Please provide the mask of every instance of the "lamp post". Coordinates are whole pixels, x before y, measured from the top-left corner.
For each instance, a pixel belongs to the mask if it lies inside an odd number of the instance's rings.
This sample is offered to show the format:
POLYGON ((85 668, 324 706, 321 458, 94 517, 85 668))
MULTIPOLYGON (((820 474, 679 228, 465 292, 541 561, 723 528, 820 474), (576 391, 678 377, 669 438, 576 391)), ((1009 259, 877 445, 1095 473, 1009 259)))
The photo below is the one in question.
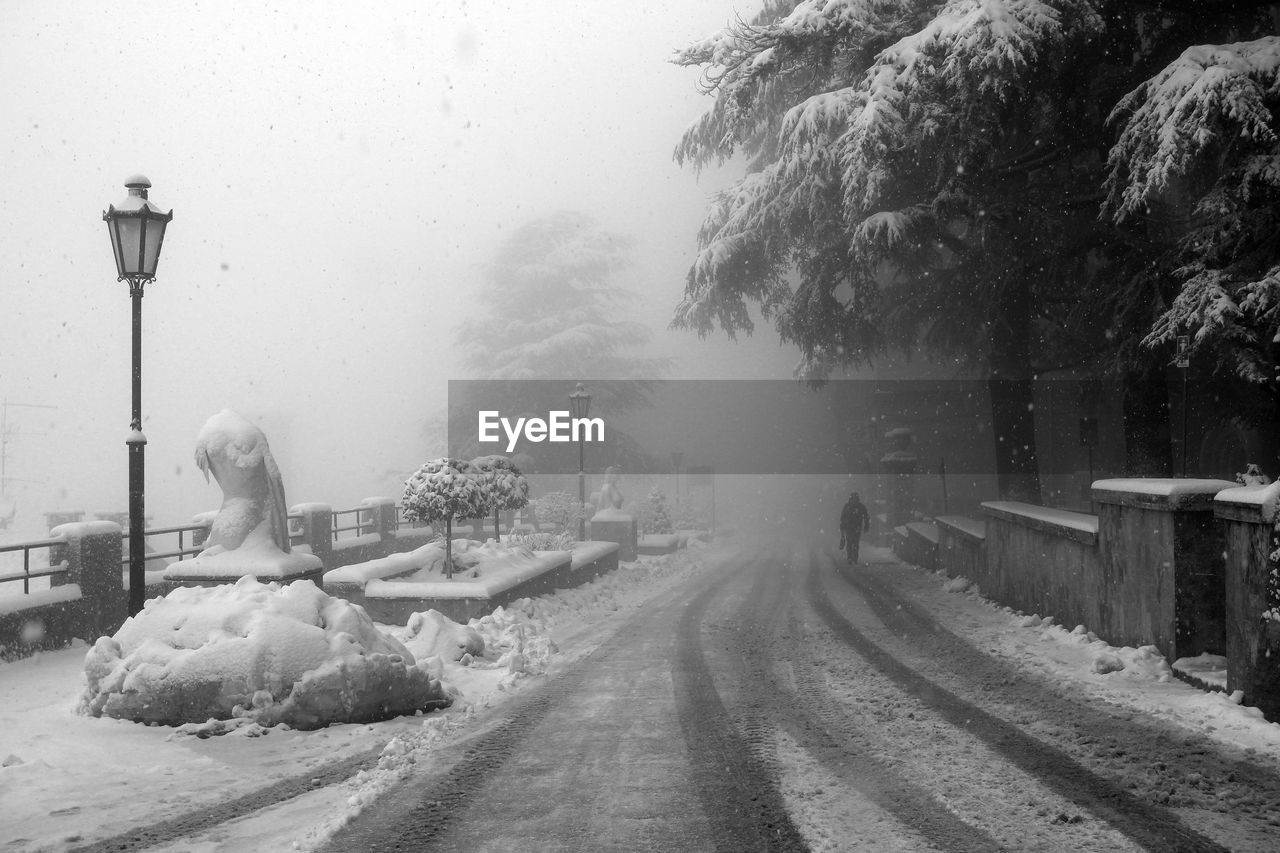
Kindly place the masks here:
POLYGON ((671 452, 671 457, 675 474, 675 497, 678 504, 680 494, 680 482, 679 478, 682 460, 683 460, 683 453, 678 451, 671 452))
POLYGON ((118 207, 111 204, 102 216, 107 224, 118 273, 118 281, 128 281, 132 305, 132 416, 126 441, 129 451, 129 584, 128 613, 132 616, 141 611, 145 600, 144 481, 144 455, 146 440, 141 427, 141 301, 145 284, 154 279, 166 227, 172 216, 172 211, 164 211, 147 199, 151 182, 143 175, 134 175, 124 182, 130 193, 118 207))
POLYGON ((1190 335, 1178 335, 1177 340, 1176 366, 1182 371, 1182 423, 1181 428, 1182 434, 1181 443, 1182 467, 1181 474, 1182 478, 1187 478, 1187 419, 1188 411, 1187 374, 1190 362, 1190 335))
MULTIPOLYGON (((585 540, 585 469, 584 434, 585 430, 580 430, 578 434, 579 458, 579 500, 582 510, 579 520, 579 527, 578 536, 579 542, 585 540)), ((589 413, 591 397, 582 383, 577 383, 575 390, 569 395, 572 419, 586 419, 589 413)))

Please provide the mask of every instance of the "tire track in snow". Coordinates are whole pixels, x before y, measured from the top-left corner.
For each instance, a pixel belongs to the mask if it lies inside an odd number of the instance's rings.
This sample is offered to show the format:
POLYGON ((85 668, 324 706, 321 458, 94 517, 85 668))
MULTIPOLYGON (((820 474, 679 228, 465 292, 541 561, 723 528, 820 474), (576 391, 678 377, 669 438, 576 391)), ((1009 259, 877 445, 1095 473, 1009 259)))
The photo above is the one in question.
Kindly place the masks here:
MULTIPOLYGON (((759 772, 743 742, 730 727, 698 642, 702 618, 712 597, 724 588, 723 578, 732 572, 732 564, 727 563, 691 584, 679 588, 626 621, 601 646, 538 688, 538 694, 511 700, 497 710, 505 719, 486 732, 476 735, 467 751, 452 761, 443 752, 435 756, 439 767, 382 800, 329 840, 324 851, 448 850, 456 846, 452 827, 466 825, 468 809, 506 763, 521 752, 521 744, 546 717, 581 690, 585 682, 645 632, 664 632, 676 641, 670 659, 677 714, 691 762, 695 786, 710 833, 701 840, 729 853, 753 850, 804 851, 808 849, 792 825, 768 776, 759 772)), ((591 841, 571 818, 556 833, 575 848, 591 849, 591 841)), ((555 839, 541 838, 529 843, 551 845, 555 839)))
POLYGON ((1059 746, 1078 762, 1117 780, 1145 802, 1200 811, 1199 819, 1214 826, 1214 835, 1234 850, 1280 850, 1280 769, 1264 766, 1249 755, 1173 725, 1124 712, 1109 712, 1093 703, 1078 701, 1011 664, 989 655, 941 625, 927 608, 903 593, 880 572, 850 572, 836 561, 836 574, 863 592, 868 604, 891 632, 912 636, 911 650, 921 656, 909 663, 927 676, 946 678, 949 673, 930 673, 939 661, 947 660, 950 672, 964 672, 965 678, 958 690, 980 691, 975 701, 1016 709, 1014 719, 1032 721, 1037 739, 1059 746))
MULTIPOLYGON (((806 655, 800 643, 795 642, 791 620, 782 621, 793 604, 790 577, 796 560, 777 566, 769 565, 752 573, 753 588, 734 619, 741 630, 735 635, 737 680, 746 692, 741 702, 748 707, 747 720, 766 718, 782 729, 833 777, 938 850, 959 853, 990 853, 1003 849, 991 835, 963 821, 926 789, 912 783, 871 754, 870 739, 847 727, 847 713, 816 678, 813 667, 802 663, 794 671, 798 690, 789 689, 777 673, 777 665, 785 660, 795 665, 806 655), (784 659, 777 650, 784 638, 793 640, 784 659)), ((776 758, 773 736, 757 742, 748 737, 756 748, 770 750, 765 763, 772 768, 776 758)))
POLYGON ((660 622, 677 597, 685 592, 668 593, 625 621, 605 642, 558 674, 495 708, 497 723, 469 738, 465 749, 442 749, 432 756, 441 767, 383 797, 333 836, 320 850, 344 853, 354 850, 369 851, 422 851, 448 848, 447 834, 454 823, 465 822, 467 809, 488 782, 519 749, 524 738, 557 707, 578 692, 594 668, 607 665, 611 655, 625 649, 629 637, 660 622))
MULTIPOLYGON (((832 632, 902 690, 951 724, 974 736, 1061 797, 1090 812, 1139 845, 1154 851, 1224 851, 1228 849, 1189 827, 1168 809, 1148 804, 1107 779, 1088 770, 1067 753, 1041 741, 917 672, 863 634, 826 599, 819 576, 819 563, 837 564, 827 554, 811 563, 807 581, 809 604, 832 632)), ((944 637, 948 656, 965 647, 991 665, 990 658, 971 648, 964 640, 948 632, 917 608, 916 613, 928 621, 906 621, 896 614, 910 612, 903 599, 888 603, 883 586, 879 591, 865 579, 836 567, 836 574, 860 592, 884 624, 900 628, 909 643, 929 643, 931 638, 944 637)))
MULTIPOLYGON (((678 625, 672 669, 678 716, 693 763, 694 780, 706 816, 713 826, 717 850, 735 853, 757 850, 778 851, 808 851, 807 844, 791 820, 769 767, 757 758, 761 728, 752 725, 752 736, 741 736, 715 686, 703 647, 702 632, 704 619, 712 598, 725 592, 725 584, 713 584, 694 597, 686 607, 678 625), (754 738, 757 750, 751 749, 754 738)), ((749 568, 749 573, 758 572, 759 556, 749 568)))
POLYGON ((309 772, 274 782, 269 786, 221 803, 181 814, 173 818, 133 829, 83 846, 73 848, 67 853, 123 853, 156 846, 211 829, 222 824, 294 798, 320 787, 338 784, 364 770, 376 767, 384 746, 377 747, 309 772))

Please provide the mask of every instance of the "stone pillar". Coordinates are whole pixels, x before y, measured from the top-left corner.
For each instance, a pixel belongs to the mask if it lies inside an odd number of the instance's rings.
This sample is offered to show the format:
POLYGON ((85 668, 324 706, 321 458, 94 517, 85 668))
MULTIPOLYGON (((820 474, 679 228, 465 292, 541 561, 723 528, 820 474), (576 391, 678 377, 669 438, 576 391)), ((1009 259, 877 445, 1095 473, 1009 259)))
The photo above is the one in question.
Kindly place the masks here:
POLYGON ((890 526, 896 527, 911 522, 914 502, 914 476, 918 462, 917 456, 911 449, 915 432, 906 428, 897 428, 886 433, 885 437, 891 444, 892 449, 881 458, 880 463, 883 471, 891 476, 890 526))
POLYGON ((64 538, 64 543, 51 549, 51 560, 55 563, 65 560, 67 564, 66 582, 80 587, 89 636, 84 639, 91 641, 100 635, 113 634, 127 618, 127 595, 122 550, 122 531, 120 525, 107 521, 63 523, 51 530, 51 536, 64 538))
POLYGON ((366 533, 376 533, 380 539, 382 556, 394 552, 394 534, 398 526, 398 505, 395 499, 388 497, 370 497, 360 502, 362 526, 366 533))
POLYGON ((636 560, 638 555, 638 523, 636 517, 615 510, 613 511, 602 511, 593 516, 589 523, 589 538, 594 541, 616 542, 619 546, 618 560, 628 562, 636 560))
POLYGON ((300 514, 303 540, 300 544, 308 546, 312 554, 319 558, 326 568, 332 565, 333 521, 333 513, 331 505, 319 503, 307 503, 294 506, 288 511, 292 514, 300 514))
POLYGON ((1098 510, 1099 545, 1103 583, 1100 605, 1104 625, 1093 630, 1113 641, 1131 645, 1155 644, 1170 661, 1204 653, 1225 654, 1225 572, 1223 531, 1214 518, 1214 495, 1236 484, 1224 480, 1202 479, 1133 478, 1096 481, 1091 493, 1098 510))
POLYGON ((1229 692, 1242 691, 1244 704, 1259 708, 1269 720, 1280 721, 1280 617, 1280 582, 1273 576, 1274 564, 1270 557, 1273 550, 1280 482, 1271 485, 1238 487, 1220 492, 1214 502, 1214 514, 1223 527, 1226 547, 1225 586, 1227 688, 1229 692))

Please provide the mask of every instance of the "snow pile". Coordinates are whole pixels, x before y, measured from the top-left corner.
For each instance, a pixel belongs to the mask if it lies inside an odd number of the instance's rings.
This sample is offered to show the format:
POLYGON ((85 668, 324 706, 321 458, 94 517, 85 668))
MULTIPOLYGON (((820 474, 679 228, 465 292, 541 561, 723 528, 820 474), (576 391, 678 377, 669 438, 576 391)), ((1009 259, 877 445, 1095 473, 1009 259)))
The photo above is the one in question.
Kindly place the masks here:
POLYGON ((513 677, 545 673, 551 657, 560 650, 551 638, 545 635, 547 624, 538 619, 531 599, 525 598, 512 603, 512 608, 497 607, 491 614, 470 621, 470 626, 482 636, 490 656, 496 656, 495 667, 506 669, 513 677))
POLYGON ((512 603, 510 608, 498 607, 491 613, 462 625, 433 610, 413 614, 402 632, 397 631, 407 648, 432 671, 442 671, 444 661, 478 669, 503 669, 515 677, 543 673, 558 648, 546 634, 550 620, 540 617, 534 600, 526 598, 512 603))
POLYGON ((1097 675, 1107 675, 1123 672, 1127 678, 1143 682, 1168 683, 1173 677, 1173 671, 1168 662, 1156 646, 1152 645, 1115 647, 1100 639, 1083 625, 1078 625, 1069 631, 1062 626, 1056 625, 1053 617, 1041 617, 1037 614, 1015 616, 1012 621, 1016 626, 1024 628, 1040 628, 1043 639, 1051 639, 1065 645, 1076 645, 1083 648, 1089 671, 1097 675))
POLYGON ((459 624, 435 610, 413 613, 407 623, 404 644, 420 661, 437 656, 451 662, 458 662, 467 655, 478 656, 485 652, 485 642, 479 632, 473 628, 459 624))
POLYGON ((1227 660, 1225 656, 1208 653, 1203 653, 1197 656, 1180 658, 1174 661, 1172 668, 1177 672, 1197 683, 1217 688, 1225 692, 1227 683, 1227 660))
POLYGON ((306 580, 282 587, 246 577, 234 584, 208 588, 178 588, 164 598, 148 601, 143 612, 127 620, 114 637, 101 637, 85 657, 84 669, 87 683, 78 707, 80 713, 171 725, 205 722, 210 719, 246 718, 263 725, 283 723, 299 728, 316 728, 337 722, 372 721, 444 706, 450 702, 440 684, 399 641, 380 633, 362 609, 330 596, 306 580))

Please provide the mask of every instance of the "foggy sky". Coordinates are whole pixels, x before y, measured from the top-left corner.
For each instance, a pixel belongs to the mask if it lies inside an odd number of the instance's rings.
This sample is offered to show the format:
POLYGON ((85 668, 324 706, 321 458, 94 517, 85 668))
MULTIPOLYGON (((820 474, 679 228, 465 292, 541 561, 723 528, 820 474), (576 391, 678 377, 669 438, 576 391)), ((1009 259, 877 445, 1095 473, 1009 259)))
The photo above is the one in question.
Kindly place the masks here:
MULTIPOLYGON (((343 509, 372 494, 387 494, 423 460, 421 424, 444 405, 446 380, 462 377, 451 352, 454 330, 463 313, 483 309, 472 297, 482 265, 508 230, 531 218, 563 208, 580 209, 636 241, 633 266, 618 282, 645 294, 643 320, 655 329, 649 354, 675 357, 674 378, 787 378, 796 357, 766 327, 740 345, 664 329, 680 296, 708 193, 733 177, 734 169, 697 176, 670 160, 682 130, 711 102, 695 90, 697 72, 669 64, 671 51, 722 26, 736 15, 733 0, 667 0, 639 5, 577 1, 398 3, 172 3, 150 17, 143 5, 3 0, 0 58, 3 199, 0 203, 0 398, 58 409, 10 409, 9 475, 44 481, 18 492, 26 514, 46 508, 122 511, 127 503, 125 435, 129 418, 129 298, 116 277, 101 211, 125 197, 124 178, 140 171, 152 180, 151 200, 174 211, 156 278, 144 297, 143 424, 147 439, 147 513, 158 523, 176 523, 217 505, 221 494, 190 463, 195 436, 207 417, 228 406, 262 425, 282 468, 289 501, 323 501, 343 509)), ((744 16, 757 5, 737 0, 744 16)))

